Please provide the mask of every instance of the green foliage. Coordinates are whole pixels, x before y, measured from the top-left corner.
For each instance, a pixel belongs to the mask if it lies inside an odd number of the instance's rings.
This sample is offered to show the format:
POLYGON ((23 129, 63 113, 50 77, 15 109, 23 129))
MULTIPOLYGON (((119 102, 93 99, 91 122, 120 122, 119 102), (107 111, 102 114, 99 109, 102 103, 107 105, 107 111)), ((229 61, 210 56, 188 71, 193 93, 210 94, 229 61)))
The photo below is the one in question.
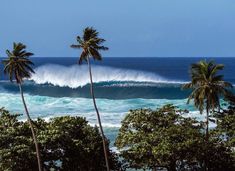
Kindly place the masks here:
POLYGON ((8 57, 7 59, 3 60, 3 64, 5 65, 4 69, 4 73, 9 75, 10 81, 13 81, 14 79, 18 82, 16 83, 22 83, 23 79, 26 78, 30 78, 32 72, 33 74, 34 72, 35 71, 31 68, 33 64, 34 63, 29 60, 29 57, 33 55, 33 53, 28 52, 24 49, 26 49, 26 47, 24 44, 20 43, 13 43, 13 49, 12 51, 8 50, 6 50, 6 53, 8 57))
POLYGON ((217 121, 217 126, 215 130, 216 134, 221 138, 226 141, 227 145, 231 146, 231 147, 235 148, 235 97, 233 94, 232 96, 228 96, 226 99, 229 103, 229 104, 228 108, 222 110, 218 112, 214 115, 217 121))
POLYGON ((167 168, 170 167, 176 168, 176 164, 179 163, 186 165, 190 165, 195 161, 194 155, 197 151, 197 147, 202 143, 202 136, 200 132, 201 126, 196 120, 188 118, 184 118, 180 115, 188 111, 177 110, 173 105, 167 105, 160 109, 153 111, 149 109, 131 110, 123 121, 120 130, 120 132, 116 140, 116 145, 121 151, 121 156, 129 162, 129 167, 136 168, 150 168, 163 167, 167 168))
POLYGON ((233 149, 227 145, 224 141, 217 137, 211 137, 207 143, 206 145, 201 146, 199 150, 201 154, 197 157, 199 161, 203 161, 203 158, 206 158, 208 163, 207 164, 210 171, 234 171, 235 169, 235 159, 232 153, 233 149), (204 154, 206 150, 209 155, 204 154))
POLYGON ((84 59, 86 62, 89 57, 93 57, 94 60, 102 60, 102 57, 99 51, 104 50, 108 50, 108 48, 102 45, 105 41, 104 39, 100 38, 99 39, 99 34, 95 29, 91 27, 88 27, 83 30, 83 37, 77 36, 77 45, 71 45, 72 48, 78 49, 82 49, 82 52, 80 56, 79 63, 80 65, 84 59))
POLYGON ((231 153, 231 148, 227 148, 227 147, 222 140, 215 137, 209 139, 206 146, 205 140, 205 136, 202 130, 203 129, 202 124, 194 119, 182 117, 187 111, 178 109, 171 105, 166 105, 159 109, 155 110, 145 109, 131 110, 122 122, 121 128, 115 143, 119 150, 121 155, 127 163, 127 167, 138 169, 142 168, 143 169, 166 168, 170 171, 179 170, 203 170, 205 158, 207 158, 207 164, 210 170, 217 171, 223 168, 229 171, 234 169, 233 164, 234 162, 231 153))
MULTIPOLYGON (((91 127, 84 118, 66 116, 64 117, 57 117, 50 120, 50 122, 46 122, 41 119, 34 121, 34 124, 37 129, 37 137, 39 142, 44 170, 79 171, 106 170, 102 144, 102 138, 97 127, 91 127)), ((18 115, 10 115, 8 111, 1 109, 0 124, 0 170, 18 171, 33 170, 37 169, 37 159, 34 150, 34 146, 29 126, 27 122, 21 122, 17 120, 18 115)), ((109 154, 109 159, 110 165, 113 170, 118 170, 119 165, 118 164, 117 156, 110 151, 109 154)), ((106 142, 108 146, 108 141, 106 141, 106 142)))
POLYGON ((206 104, 206 109, 210 109, 215 110, 215 108, 220 107, 219 96, 219 95, 223 95, 225 96, 229 93, 228 88, 231 88, 232 86, 231 84, 223 80, 223 75, 218 75, 218 72, 224 68, 224 65, 220 64, 216 64, 212 61, 208 62, 204 61, 199 62, 191 65, 191 79, 192 79, 190 83, 184 85, 183 88, 188 89, 188 88, 193 89, 193 93, 189 96, 189 100, 188 103, 192 98, 194 101, 194 103, 196 107, 201 111, 199 112, 203 112, 205 104, 206 104))
POLYGON ((233 111, 233 114, 232 114, 226 110, 227 111, 223 111, 224 115, 225 114, 224 116, 219 118, 217 124, 217 129, 215 130, 219 131, 219 134, 222 135, 223 135, 223 139, 224 139, 231 145, 235 147, 235 111, 233 111))
POLYGON ((37 163, 36 156, 34 148, 33 140, 31 137, 31 132, 27 123, 17 121, 17 117, 20 115, 12 115, 7 111, 1 108, 0 113, 1 113, 0 120, 0 170, 5 170, 10 171, 17 170, 21 171, 26 170, 31 170, 33 171, 33 168, 37 168, 37 163))

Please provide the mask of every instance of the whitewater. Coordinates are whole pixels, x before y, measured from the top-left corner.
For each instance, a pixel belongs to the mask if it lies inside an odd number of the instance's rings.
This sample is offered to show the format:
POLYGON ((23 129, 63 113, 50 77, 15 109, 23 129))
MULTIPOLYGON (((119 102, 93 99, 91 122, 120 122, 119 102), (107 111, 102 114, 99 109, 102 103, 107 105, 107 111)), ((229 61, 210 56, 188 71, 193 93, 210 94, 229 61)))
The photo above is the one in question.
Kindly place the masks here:
MULTIPOLYGON (((167 100, 169 99, 147 99, 149 100, 139 98, 135 99, 116 100, 108 99, 101 99, 97 98, 97 103, 101 116, 102 120, 102 124, 104 128, 106 136, 111 140, 111 145, 114 143, 118 130, 121 126, 121 122, 129 111, 131 109, 148 108, 155 109, 160 107, 166 104, 173 104, 183 109, 187 108, 191 110, 191 112, 185 116, 188 117, 194 117, 200 120, 204 119, 204 115, 198 115, 200 112, 196 111, 192 105, 186 105, 187 99, 167 100)), ((58 98, 46 96, 31 95, 26 93, 25 95, 25 99, 29 109, 30 114, 34 120, 39 117, 45 119, 47 122, 50 118, 55 117, 68 115, 71 116, 76 116, 85 117, 91 126, 97 125, 97 121, 96 116, 93 105, 92 100, 88 98, 66 97, 58 98)), ((21 121, 26 119, 24 114, 23 105, 21 101, 20 94, 14 94, 7 92, 2 92, 0 95, 0 104, 13 113, 22 114, 19 118, 21 121)))
MULTIPOLYGON (((187 104, 187 98, 190 92, 181 90, 181 85, 189 81, 189 76, 188 69, 191 63, 200 60, 196 58, 176 58, 172 59, 164 58, 107 58, 101 63, 92 63, 92 71, 94 84, 95 94, 102 121, 104 128, 105 134, 110 140, 112 146, 118 133, 122 121, 130 109, 148 108, 155 109, 167 104, 172 104, 180 108, 189 110, 189 113, 184 116, 188 117, 194 117, 200 120, 204 120, 205 114, 200 115, 197 109, 194 108, 193 104, 187 104)), ((52 117, 67 115, 85 117, 91 126, 98 124, 89 89, 90 83, 87 65, 75 65, 77 58, 33 58, 35 65, 35 72, 30 80, 25 80, 23 87, 26 102, 28 106, 30 114, 33 119, 40 117, 48 121, 52 117)), ((23 114, 18 118, 25 121, 24 111, 17 85, 11 84, 5 76, 0 82, 0 102, 1 106, 13 113, 23 114)), ((231 59, 219 58, 226 66, 224 71, 225 79, 235 84, 235 79, 234 75, 235 71, 235 60, 231 59)))
MULTIPOLYGON (((65 66, 52 64, 48 64, 39 67, 35 69, 35 74, 32 75, 31 80, 38 84, 47 84, 45 83, 51 84, 55 86, 75 88, 82 87, 90 83, 88 69, 86 65, 77 66, 79 65, 65 66)), ((149 83, 167 83, 172 84, 179 83, 183 83, 185 82, 173 80, 168 80, 154 73, 144 71, 140 71, 128 69, 123 69, 112 67, 92 65, 93 81, 95 83, 110 82, 135 82, 144 83, 142 82, 149 83)), ((120 84, 125 85, 126 84, 120 84)), ((146 84, 149 85, 151 84, 146 84)))

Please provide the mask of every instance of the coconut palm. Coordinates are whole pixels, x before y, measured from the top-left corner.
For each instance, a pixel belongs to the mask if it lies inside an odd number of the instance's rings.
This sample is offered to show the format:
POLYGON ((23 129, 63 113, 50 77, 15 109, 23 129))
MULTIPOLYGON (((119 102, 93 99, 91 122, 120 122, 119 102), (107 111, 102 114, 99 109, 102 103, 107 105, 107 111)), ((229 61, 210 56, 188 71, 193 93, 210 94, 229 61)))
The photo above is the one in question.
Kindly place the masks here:
POLYGON ((193 98, 195 107, 198 108, 201 114, 206 108, 206 140, 208 140, 209 136, 209 127, 208 129, 210 112, 214 112, 215 109, 220 109, 220 97, 222 96, 226 96, 230 93, 228 89, 233 87, 230 83, 223 80, 223 75, 218 75, 218 72, 224 68, 224 65, 220 64, 216 64, 212 61, 208 62, 204 61, 199 62, 191 65, 191 82, 184 85, 183 88, 186 89, 191 89, 193 90, 191 94, 188 99, 188 104, 192 98, 193 98))
POLYGON ((99 37, 99 33, 94 29, 92 27, 88 27, 83 30, 83 37, 77 36, 77 43, 79 43, 75 45, 71 45, 72 48, 81 49, 82 49, 81 55, 80 55, 78 63, 81 64, 82 64, 83 61, 86 61, 88 65, 89 74, 90 80, 90 91, 93 101, 94 106, 97 116, 99 126, 102 137, 103 143, 103 147, 104 151, 105 159, 107 170, 109 170, 108 155, 108 149, 106 145, 105 138, 101 122, 100 116, 96 103, 94 92, 91 67, 90 60, 90 58, 93 58, 95 60, 102 60, 102 57, 99 51, 104 50, 104 51, 109 49, 101 44, 105 42, 105 40, 99 37))
POLYGON ((29 52, 25 51, 26 47, 24 44, 20 43, 13 43, 13 49, 12 51, 6 50, 7 58, 8 59, 3 60, 3 64, 5 65, 4 69, 4 73, 8 75, 11 82, 17 81, 15 82, 18 84, 22 100, 27 118, 28 123, 29 123, 36 150, 37 159, 38 163, 38 167, 39 171, 41 171, 42 170, 40 157, 39 148, 37 141, 35 132, 33 126, 32 120, 31 120, 27 106, 25 101, 23 92, 22 87, 23 80, 26 78, 30 78, 32 72, 34 74, 34 70, 30 67, 34 64, 30 61, 29 57, 33 55, 34 54, 29 52))

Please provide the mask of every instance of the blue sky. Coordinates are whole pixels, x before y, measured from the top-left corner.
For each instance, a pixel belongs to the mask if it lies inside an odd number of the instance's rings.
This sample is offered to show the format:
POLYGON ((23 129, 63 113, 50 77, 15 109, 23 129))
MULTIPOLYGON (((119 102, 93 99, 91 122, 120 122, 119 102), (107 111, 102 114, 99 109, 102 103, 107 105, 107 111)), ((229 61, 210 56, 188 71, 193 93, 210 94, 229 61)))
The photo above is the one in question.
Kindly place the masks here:
POLYGON ((235 56, 235 0, 82 0, 0 0, 0 56, 5 56, 5 49, 11 48, 13 41, 22 42, 28 45, 28 50, 34 52, 36 56, 47 56, 51 57, 58 56, 77 56, 79 52, 69 48, 70 44, 75 43, 75 39, 76 35, 81 34, 82 29, 88 26, 93 26, 100 32, 101 36, 107 40, 106 45, 111 49, 107 52, 103 53, 104 56, 115 57, 136 57, 140 56, 159 57, 169 57, 180 56, 187 57, 191 56, 216 57, 226 56, 228 57, 235 56))

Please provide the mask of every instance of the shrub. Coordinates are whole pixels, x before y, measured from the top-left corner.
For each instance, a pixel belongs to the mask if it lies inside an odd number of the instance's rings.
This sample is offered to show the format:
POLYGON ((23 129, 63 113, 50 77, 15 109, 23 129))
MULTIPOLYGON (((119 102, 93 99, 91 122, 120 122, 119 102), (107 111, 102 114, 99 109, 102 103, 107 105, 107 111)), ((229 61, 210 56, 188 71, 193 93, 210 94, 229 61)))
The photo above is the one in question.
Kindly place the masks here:
MULTIPOLYGON (((104 154, 103 152, 102 139, 97 127, 91 127, 85 119, 80 117, 75 117, 66 116, 62 117, 56 117, 47 122, 41 118, 34 122, 40 147, 40 151, 44 169, 46 170, 85 171, 106 170, 104 154)), ((0 170, 25 171, 35 170, 37 167, 37 163, 36 156, 30 130, 28 123, 17 120, 18 115, 12 115, 7 111, 1 108, 0 125, 0 170)), ((113 152, 109 151, 109 160, 112 170, 118 170, 119 165, 117 157, 113 152)), ((107 145, 110 143, 106 140, 107 145)))

